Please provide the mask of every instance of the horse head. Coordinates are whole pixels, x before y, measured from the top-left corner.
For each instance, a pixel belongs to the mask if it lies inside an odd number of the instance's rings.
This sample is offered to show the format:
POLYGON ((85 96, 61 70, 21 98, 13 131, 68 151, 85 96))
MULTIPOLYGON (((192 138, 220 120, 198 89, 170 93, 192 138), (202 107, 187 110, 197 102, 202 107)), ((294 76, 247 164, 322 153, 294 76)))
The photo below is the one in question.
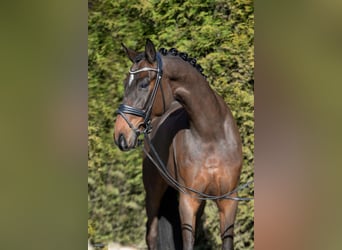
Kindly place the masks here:
POLYGON ((126 151, 136 147, 139 135, 149 133, 151 129, 151 120, 154 116, 159 115, 165 112, 165 97, 161 87, 162 71, 162 61, 161 56, 156 50, 152 42, 148 39, 145 46, 145 51, 140 53, 126 47, 122 44, 123 47, 128 57, 133 62, 128 75, 124 81, 124 96, 123 101, 117 112, 117 117, 114 130, 114 140, 115 142, 121 150, 126 151))

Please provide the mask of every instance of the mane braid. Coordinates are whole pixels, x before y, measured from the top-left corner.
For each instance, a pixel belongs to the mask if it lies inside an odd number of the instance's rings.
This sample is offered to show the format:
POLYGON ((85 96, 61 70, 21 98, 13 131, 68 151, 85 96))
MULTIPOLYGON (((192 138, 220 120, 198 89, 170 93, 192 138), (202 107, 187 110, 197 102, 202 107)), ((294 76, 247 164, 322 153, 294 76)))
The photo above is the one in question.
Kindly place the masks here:
POLYGON ((171 48, 168 52, 168 50, 164 48, 160 48, 159 51, 162 55, 166 56, 167 55, 178 56, 184 60, 185 61, 189 63, 202 75, 206 78, 206 77, 203 72, 203 68, 198 64, 197 63, 197 59, 195 58, 189 57, 187 53, 183 52, 179 52, 177 49, 173 48, 171 48))

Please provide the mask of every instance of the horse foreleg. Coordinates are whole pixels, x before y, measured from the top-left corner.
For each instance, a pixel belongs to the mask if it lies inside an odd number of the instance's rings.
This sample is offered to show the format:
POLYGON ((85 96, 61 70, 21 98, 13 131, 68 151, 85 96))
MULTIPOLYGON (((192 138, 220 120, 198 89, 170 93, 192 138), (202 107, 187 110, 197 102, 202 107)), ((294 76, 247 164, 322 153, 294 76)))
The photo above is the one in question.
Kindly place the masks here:
POLYGON ((238 202, 233 200, 219 200, 218 199, 217 204, 219 210, 220 218, 220 227, 222 243, 222 250, 233 250, 234 248, 233 242, 234 234, 234 223, 236 215, 237 208, 238 202))
POLYGON ((164 186, 160 186, 146 190, 146 205, 147 219, 146 245, 147 244, 149 250, 156 250, 157 248, 158 225, 158 217, 161 200, 164 194, 167 187, 167 186, 162 185, 164 186))
POLYGON ((191 197, 191 196, 184 194, 180 193, 179 207, 180 215, 183 240, 183 250, 193 250, 195 235, 196 217, 198 209, 201 203, 201 201, 197 199, 191 197))

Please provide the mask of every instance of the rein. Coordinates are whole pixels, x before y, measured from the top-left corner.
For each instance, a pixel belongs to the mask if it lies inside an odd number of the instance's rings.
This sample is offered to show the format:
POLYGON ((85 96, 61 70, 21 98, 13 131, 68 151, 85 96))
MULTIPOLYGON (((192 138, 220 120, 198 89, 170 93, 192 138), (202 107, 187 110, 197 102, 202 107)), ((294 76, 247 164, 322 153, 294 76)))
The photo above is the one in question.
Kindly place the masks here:
POLYGON ((232 197, 231 195, 245 188, 250 185, 254 181, 250 181, 244 184, 239 186, 233 190, 225 194, 218 196, 209 195, 194 189, 185 186, 178 182, 169 172, 166 166, 160 157, 152 143, 149 137, 149 135, 152 129, 151 120, 151 114, 157 91, 160 85, 161 80, 163 72, 161 67, 163 66, 160 54, 158 52, 156 56, 157 60, 157 68, 145 67, 134 71, 130 70, 129 72, 131 76, 138 73, 146 71, 153 71, 157 72, 157 76, 155 84, 149 99, 146 106, 146 110, 138 109, 129 105, 121 104, 116 112, 118 114, 122 116, 129 126, 137 135, 143 134, 145 139, 147 142, 149 147, 155 158, 143 147, 143 150, 147 157, 148 157, 158 170, 159 172, 169 184, 181 192, 189 195, 200 200, 211 200, 228 199, 238 201, 246 201, 253 200, 253 198, 236 197, 232 197), (129 120, 126 116, 126 114, 138 116, 144 118, 143 126, 146 128, 142 131, 134 126, 129 120), (194 193, 195 195, 191 194, 194 193))

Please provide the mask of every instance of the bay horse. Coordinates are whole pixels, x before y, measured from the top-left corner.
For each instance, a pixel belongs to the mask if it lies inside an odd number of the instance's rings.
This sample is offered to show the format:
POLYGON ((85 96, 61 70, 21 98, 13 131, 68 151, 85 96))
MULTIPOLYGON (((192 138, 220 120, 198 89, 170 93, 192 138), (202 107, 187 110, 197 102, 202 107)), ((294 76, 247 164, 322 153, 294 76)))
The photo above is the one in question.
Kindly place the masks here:
POLYGON ((146 237, 147 249, 157 249, 158 227, 158 217, 162 198, 169 186, 179 191, 179 211, 182 235, 182 245, 184 250, 191 250, 194 246, 196 219, 197 213, 205 199, 214 200, 218 208, 220 221, 220 228, 223 250, 233 249, 233 233, 238 201, 237 193, 233 191, 238 187, 243 160, 242 155, 242 144, 236 123, 229 108, 223 99, 216 92, 212 90, 195 59, 189 58, 186 53, 179 53, 174 48, 169 51, 162 49, 157 52, 151 40, 147 39, 144 51, 139 53, 122 45, 128 57, 133 63, 127 77, 124 81, 124 93, 123 102, 118 108, 113 137, 115 142, 122 151, 128 151, 139 145, 139 135, 144 133, 143 181, 146 194, 147 228, 146 237))

